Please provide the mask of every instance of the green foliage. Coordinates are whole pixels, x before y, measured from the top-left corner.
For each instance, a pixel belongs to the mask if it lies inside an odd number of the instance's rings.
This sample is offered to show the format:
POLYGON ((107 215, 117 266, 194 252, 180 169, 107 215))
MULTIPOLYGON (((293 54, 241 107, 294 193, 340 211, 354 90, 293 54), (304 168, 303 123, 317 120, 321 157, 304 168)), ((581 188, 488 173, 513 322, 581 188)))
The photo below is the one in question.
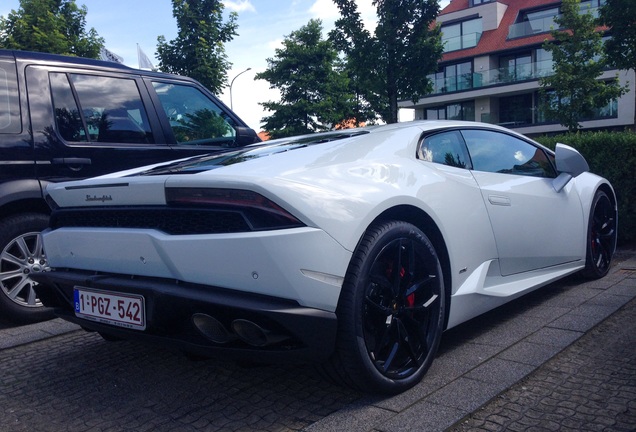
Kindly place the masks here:
POLYGON ((362 101, 358 115, 363 120, 378 116, 388 123, 398 122, 398 100, 412 100, 416 102, 424 95, 430 93, 432 86, 427 76, 436 71, 443 52, 440 28, 431 26, 439 11, 439 0, 377 0, 373 2, 377 9, 378 24, 373 35, 364 28, 355 0, 333 0, 340 10, 341 18, 336 21, 335 29, 330 34, 330 38, 339 50, 346 55, 348 72, 351 78, 351 89, 362 101))
POLYGON ((323 40, 321 20, 310 20, 308 24, 290 34, 283 42, 283 47, 276 50, 275 58, 267 58, 268 66, 266 71, 257 74, 256 79, 268 80, 271 88, 280 89, 281 97, 279 102, 270 101, 260 104, 273 114, 262 119, 265 123, 264 128, 272 138, 277 138, 328 130, 352 116, 353 97, 347 92, 348 80, 347 75, 341 72, 337 52, 330 41, 323 40))
POLYGON ((98 36, 97 32, 92 28, 87 31, 85 27, 87 10, 86 6, 77 7, 75 0, 20 0, 20 7, 17 11, 13 10, 6 17, 0 17, 0 48, 42 52, 93 58, 98 58, 100 51, 104 44, 104 39, 98 36))
POLYGON ((605 4, 600 9, 600 22, 609 27, 612 37, 605 44, 609 64, 617 68, 627 70, 632 69, 636 69, 636 2, 633 0, 606 0, 605 4))
POLYGON ((543 107, 548 117, 556 119, 572 133, 580 128, 579 119, 592 117, 594 110, 602 107, 625 93, 627 89, 620 86, 617 79, 607 82, 597 80, 603 73, 607 65, 601 33, 597 31, 597 22, 591 13, 581 13, 580 0, 563 0, 561 8, 563 13, 555 19, 555 23, 564 30, 553 30, 551 34, 555 40, 543 44, 545 50, 552 52, 554 63, 554 74, 541 79, 541 91, 544 102, 543 107))
MULTIPOLYGON (((628 70, 636 70, 636 2, 633 0, 606 0, 606 3, 600 9, 600 19, 601 23, 609 27, 610 31, 611 37, 605 41, 605 48, 607 56, 608 64, 619 69, 628 70)), ((636 126, 636 111, 633 119, 636 126)))
POLYGON ((161 71, 192 77, 200 82, 214 93, 220 93, 227 83, 227 72, 232 65, 227 59, 224 44, 231 41, 237 34, 238 25, 236 21, 238 16, 235 12, 230 13, 228 21, 223 23, 223 3, 218 0, 172 0, 173 6, 173 15, 177 21, 178 33, 177 38, 167 43, 164 36, 159 36, 157 50, 159 62, 158 67, 161 71))
POLYGON ((205 108, 196 111, 192 114, 188 113, 183 117, 177 120, 175 125, 172 126, 177 142, 191 144, 195 141, 205 140, 209 140, 216 137, 222 137, 227 136, 230 132, 229 124, 220 116, 214 111, 205 108))
POLYGON ((586 159, 590 167, 590 171, 608 179, 611 183, 617 196, 619 215, 619 243, 627 243, 636 241, 636 177, 634 169, 636 165, 636 132, 579 132, 555 136, 535 138, 535 140, 553 149, 558 142, 569 145, 577 149, 586 159))

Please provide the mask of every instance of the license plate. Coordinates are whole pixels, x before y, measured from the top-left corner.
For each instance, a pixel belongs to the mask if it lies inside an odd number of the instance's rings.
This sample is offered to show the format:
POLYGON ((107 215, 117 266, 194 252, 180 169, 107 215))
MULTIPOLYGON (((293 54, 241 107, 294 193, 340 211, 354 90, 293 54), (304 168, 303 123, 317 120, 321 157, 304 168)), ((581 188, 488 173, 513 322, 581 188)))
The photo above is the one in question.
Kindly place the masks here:
POLYGON ((132 295, 99 290, 88 289, 80 287, 75 287, 74 292, 74 301, 75 313, 78 317, 102 323, 131 329, 142 330, 146 329, 145 308, 145 304, 144 297, 139 295, 132 295))

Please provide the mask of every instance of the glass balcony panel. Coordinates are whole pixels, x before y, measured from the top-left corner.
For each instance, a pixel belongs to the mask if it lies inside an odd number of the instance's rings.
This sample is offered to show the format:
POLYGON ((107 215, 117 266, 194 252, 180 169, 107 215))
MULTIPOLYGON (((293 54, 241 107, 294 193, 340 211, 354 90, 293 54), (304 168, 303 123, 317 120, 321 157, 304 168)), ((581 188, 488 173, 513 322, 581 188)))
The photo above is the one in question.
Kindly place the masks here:
POLYGON ((479 33, 471 33, 456 37, 447 38, 443 38, 442 42, 444 45, 444 52, 449 52, 458 50, 462 49, 471 48, 477 46, 481 37, 482 33, 478 32, 479 33))
POLYGON ((474 89, 501 84, 507 84, 541 78, 553 74, 553 61, 549 59, 538 62, 520 64, 494 69, 482 71, 478 73, 465 73, 443 77, 442 73, 428 75, 433 85, 433 90, 432 94, 437 94, 474 89))

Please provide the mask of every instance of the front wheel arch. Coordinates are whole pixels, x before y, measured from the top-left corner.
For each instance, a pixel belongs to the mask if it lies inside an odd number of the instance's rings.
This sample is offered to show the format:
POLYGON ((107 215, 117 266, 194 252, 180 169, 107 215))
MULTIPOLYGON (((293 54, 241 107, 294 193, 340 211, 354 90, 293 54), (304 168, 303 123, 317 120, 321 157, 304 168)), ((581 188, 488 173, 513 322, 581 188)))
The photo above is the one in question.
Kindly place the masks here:
POLYGON ((338 342, 332 357, 323 367, 323 372, 334 380, 365 391, 393 394, 401 392, 417 384, 429 368, 436 354, 445 322, 445 287, 440 263, 433 244, 423 232, 408 222, 392 220, 381 220, 369 226, 357 248, 349 267, 337 309, 338 321, 338 342))

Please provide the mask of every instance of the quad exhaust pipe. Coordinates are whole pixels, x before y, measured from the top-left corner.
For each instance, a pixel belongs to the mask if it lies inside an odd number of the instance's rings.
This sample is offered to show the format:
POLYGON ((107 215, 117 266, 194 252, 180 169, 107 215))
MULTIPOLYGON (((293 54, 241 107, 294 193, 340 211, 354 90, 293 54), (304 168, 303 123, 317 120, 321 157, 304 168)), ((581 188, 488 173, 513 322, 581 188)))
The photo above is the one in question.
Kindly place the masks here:
POLYGON ((286 335, 276 333, 264 328, 252 321, 244 319, 240 319, 232 320, 230 331, 217 319, 207 314, 197 313, 192 316, 192 321, 195 327, 202 335, 211 341, 218 344, 225 344, 239 339, 251 346, 258 347, 264 347, 281 342, 290 338, 286 335))

